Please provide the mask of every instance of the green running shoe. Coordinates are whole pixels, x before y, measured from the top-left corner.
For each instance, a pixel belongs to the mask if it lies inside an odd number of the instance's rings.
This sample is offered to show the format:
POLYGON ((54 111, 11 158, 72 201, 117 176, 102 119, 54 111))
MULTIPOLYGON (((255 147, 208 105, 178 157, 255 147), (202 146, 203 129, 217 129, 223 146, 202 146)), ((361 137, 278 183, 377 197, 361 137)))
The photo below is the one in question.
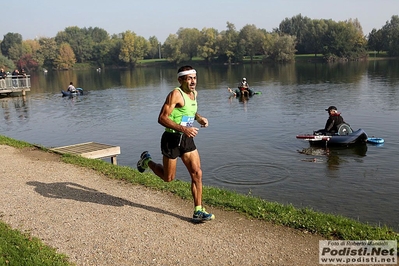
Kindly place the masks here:
POLYGON ((148 163, 151 159, 151 157, 148 151, 144 151, 141 155, 139 161, 137 163, 137 168, 140 173, 143 173, 148 167, 148 163))
POLYGON ((212 214, 205 211, 205 208, 201 208, 203 209, 194 212, 193 217, 193 221, 197 222, 201 222, 208 221, 215 219, 215 216, 212 214))

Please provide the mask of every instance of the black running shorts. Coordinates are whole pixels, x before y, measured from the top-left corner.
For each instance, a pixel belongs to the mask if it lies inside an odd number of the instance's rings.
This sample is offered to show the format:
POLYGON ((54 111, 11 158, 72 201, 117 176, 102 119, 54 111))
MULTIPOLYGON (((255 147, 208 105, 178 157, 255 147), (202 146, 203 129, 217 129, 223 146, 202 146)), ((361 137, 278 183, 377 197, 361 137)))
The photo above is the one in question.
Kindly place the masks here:
POLYGON ((196 145, 195 147, 194 139, 191 137, 187 137, 187 135, 178 133, 173 133, 167 132, 165 131, 162 136, 161 139, 161 150, 163 155, 171 159, 176 159, 174 158, 180 157, 185 153, 190 152, 196 150, 196 145))

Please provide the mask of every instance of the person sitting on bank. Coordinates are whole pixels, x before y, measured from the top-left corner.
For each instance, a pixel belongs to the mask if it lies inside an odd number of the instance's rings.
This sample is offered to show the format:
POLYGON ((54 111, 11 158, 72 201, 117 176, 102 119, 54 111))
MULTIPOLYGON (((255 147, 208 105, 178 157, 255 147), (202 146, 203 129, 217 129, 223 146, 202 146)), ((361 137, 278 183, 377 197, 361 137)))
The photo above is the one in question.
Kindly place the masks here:
POLYGON ((326 128, 313 132, 316 134, 328 135, 332 135, 338 132, 338 126, 344 123, 348 125, 349 126, 344 120, 344 118, 342 117, 340 112, 338 112, 336 107, 335 106, 331 106, 326 109, 325 110, 329 112, 329 117, 326 122, 325 127, 326 128))
POLYGON ((71 92, 72 93, 78 92, 77 91, 75 87, 74 88, 73 82, 70 82, 70 84, 67 89, 67 91, 71 92))

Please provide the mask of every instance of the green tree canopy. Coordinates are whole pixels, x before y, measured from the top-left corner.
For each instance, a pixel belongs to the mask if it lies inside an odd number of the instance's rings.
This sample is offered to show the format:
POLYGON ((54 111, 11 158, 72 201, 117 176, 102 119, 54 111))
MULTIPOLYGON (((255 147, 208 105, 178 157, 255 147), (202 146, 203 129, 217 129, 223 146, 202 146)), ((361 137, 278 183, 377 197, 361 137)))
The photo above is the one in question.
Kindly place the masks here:
POLYGON ((178 64, 181 62, 186 61, 189 59, 187 55, 182 53, 181 50, 182 45, 183 41, 181 39, 180 40, 176 34, 170 34, 165 41, 163 47, 164 54, 168 61, 171 62, 178 64))
POLYGON ((39 49, 37 53, 37 57, 43 62, 42 65, 43 67, 48 68, 50 69, 54 67, 54 60, 56 59, 58 51, 58 47, 55 38, 46 38, 44 37, 39 39, 40 48, 39 49))
POLYGON ((143 59, 145 54, 148 52, 149 48, 149 44, 147 40, 143 37, 142 36, 138 36, 134 33, 134 32, 129 31, 129 30, 122 34, 122 43, 119 56, 119 59, 126 63, 131 64, 129 65, 134 66, 136 64, 138 60, 143 59))
POLYGON ((385 45, 384 47, 390 56, 399 56, 399 16, 397 15, 393 15, 395 16, 392 16, 390 21, 387 21, 385 25, 383 26, 382 30, 384 38, 385 45))
POLYGON ((160 58, 161 57, 161 53, 160 51, 161 47, 160 46, 161 44, 157 38, 158 37, 152 36, 150 37, 149 38, 149 46, 148 57, 152 59, 156 58, 160 58))
POLYGON ((76 61, 75 55, 71 47, 68 43, 62 43, 59 48, 58 54, 57 55, 54 61, 54 66, 58 69, 68 69, 72 68, 76 61))
POLYGON ((178 37, 182 42, 181 50, 182 54, 185 54, 189 59, 190 60, 198 54, 198 43, 200 42, 201 34, 199 30, 195 28, 180 28, 177 33, 178 37))
POLYGON ((297 41, 297 49, 299 53, 308 53, 305 49, 307 40, 306 37, 311 21, 311 19, 305 16, 304 18, 301 14, 297 14, 299 15, 294 16, 291 18, 285 18, 279 25, 278 32, 286 34, 293 36, 295 36, 297 41))
POLYGON ((0 55, 0 67, 4 67, 5 72, 6 71, 10 71, 11 72, 15 69, 15 65, 14 62, 3 55, 0 55))
POLYGON ((257 54, 261 54, 262 52, 262 41, 264 37, 264 32, 256 27, 256 26, 252 24, 253 25, 245 25, 240 31, 238 37, 242 42, 244 54, 250 56, 252 62, 254 56, 257 54))
POLYGON ((203 28, 201 31, 201 35, 200 40, 197 47, 198 55, 205 59, 208 62, 212 62, 219 52, 219 48, 218 43, 219 34, 217 30, 213 28, 203 28))
POLYGON ((5 35, 4 36, 3 40, 0 45, 1 47, 1 51, 4 56, 8 57, 10 56, 9 51, 13 46, 15 50, 16 49, 20 49, 16 47, 23 45, 22 44, 22 35, 18 33, 12 33, 10 32, 5 35))
POLYGON ((91 31, 85 28, 80 28, 76 26, 68 27, 63 31, 57 33, 55 39, 58 45, 60 45, 63 43, 68 43, 71 47, 74 52, 76 59, 78 63, 83 63, 91 59, 93 47, 93 41, 91 35, 89 34, 91 31))
POLYGON ((228 61, 226 62, 230 63, 234 62, 237 55, 237 54, 238 33, 235 26, 233 23, 227 22, 227 30, 221 32, 221 37, 219 45, 220 47, 220 55, 219 55, 223 61, 228 61))

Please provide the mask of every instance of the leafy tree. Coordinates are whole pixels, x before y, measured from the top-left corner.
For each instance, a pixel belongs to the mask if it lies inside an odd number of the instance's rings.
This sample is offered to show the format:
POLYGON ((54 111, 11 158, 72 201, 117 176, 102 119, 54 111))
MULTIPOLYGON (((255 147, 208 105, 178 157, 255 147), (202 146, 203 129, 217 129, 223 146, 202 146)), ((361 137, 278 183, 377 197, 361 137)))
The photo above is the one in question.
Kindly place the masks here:
POLYGON ((201 32, 201 36, 199 44, 197 48, 198 54, 200 56, 206 60, 207 62, 211 62, 217 55, 219 51, 218 41, 218 37, 219 35, 217 30, 213 28, 203 28, 201 32))
POLYGON ((5 71, 10 71, 10 72, 14 70, 15 69, 15 65, 14 62, 3 55, 0 55, 0 67, 4 67, 5 71))
POLYGON ((160 58, 161 57, 160 48, 161 50, 160 43, 156 37, 155 36, 151 36, 150 38, 149 36, 149 46, 148 57, 152 59, 156 58, 160 58))
POLYGON ((382 29, 384 37, 385 43, 385 49, 390 56, 399 56, 399 15, 395 15, 391 17, 391 20, 386 22, 382 29))
POLYGON ((110 48, 109 52, 104 59, 104 61, 107 63, 105 64, 116 65, 121 65, 121 62, 123 65, 123 63, 119 58, 120 51, 122 46, 122 34, 115 34, 111 36, 110 44, 110 48))
POLYGON ((72 68, 76 61, 75 55, 71 47, 68 43, 62 43, 59 48, 58 53, 54 61, 54 65, 57 69, 61 69, 63 70, 72 68))
POLYGON ((120 49, 119 59, 126 63, 134 64, 134 59, 132 56, 134 49, 134 43, 135 35, 137 35, 129 30, 124 33, 123 32, 121 51, 120 49))
POLYGON ((279 34, 275 31, 272 33, 264 33, 264 35, 262 43, 262 53, 264 56, 263 60, 266 61, 271 54, 272 48, 274 45, 274 35, 278 35, 279 34))
POLYGON ((189 59, 187 55, 182 53, 181 50, 182 45, 183 41, 181 39, 180 40, 176 34, 170 34, 164 43, 163 48, 165 58, 170 62, 178 64, 189 59))
POLYGON ((110 64, 110 62, 108 54, 111 48, 111 44, 110 37, 107 31, 101 28, 95 27, 96 28, 89 27, 86 31, 86 35, 90 36, 92 41, 91 54, 90 58, 92 62, 95 62, 98 66, 103 67, 107 64, 110 64))
POLYGON ((23 68, 29 71, 36 70, 43 62, 38 54, 39 48, 40 50, 40 45, 38 41, 36 40, 25 40, 27 41, 23 41, 21 46, 18 46, 15 52, 13 48, 9 49, 10 53, 15 53, 15 55, 13 57, 17 64, 20 68, 23 68))
POLYGON ((5 35, 4 36, 3 40, 1 43, 1 51, 4 56, 9 57, 10 57, 9 51, 12 47, 14 50, 14 54, 16 49, 17 50, 20 49, 16 47, 23 45, 22 44, 22 35, 18 33, 10 33, 10 32, 5 35))
POLYGON ((186 55, 189 59, 190 60, 198 54, 198 43, 200 42, 201 34, 199 30, 195 28, 189 29, 191 28, 180 28, 177 33, 179 39, 182 41, 181 52, 186 55))
POLYGON ((26 72, 30 72, 38 69, 39 65, 39 63, 33 58, 31 54, 25 54, 18 60, 17 65, 20 69, 24 69, 28 71, 26 72))
POLYGON ((100 43, 111 40, 110 39, 110 37, 107 31, 101 28, 95 27, 96 28, 89 27, 87 30, 87 35, 91 36, 92 41, 95 43, 100 43))
POLYGON ((383 32, 381 29, 377 31, 374 27, 370 33, 369 32, 368 39, 368 48, 369 50, 373 50, 377 52, 377 54, 384 49, 384 39, 383 32))
POLYGON ((286 34, 282 35, 275 33, 274 33, 264 39, 266 43, 265 46, 270 48, 267 49, 269 50, 268 54, 269 58, 276 62, 289 62, 294 60, 295 59, 295 55, 296 49, 295 50, 296 42, 296 38, 295 36, 287 35, 286 34))
POLYGON ((43 37, 39 39, 39 40, 40 47, 37 53, 38 62, 42 62, 42 66, 50 69, 54 67, 54 62, 57 56, 58 50, 57 44, 55 40, 55 38, 49 38, 43 37))
POLYGON ((323 38, 326 33, 328 29, 328 26, 325 20, 312 20, 309 24, 306 32, 304 38, 306 40, 303 44, 305 49, 308 53, 313 53, 315 56, 323 51, 323 38))
POLYGON ((119 56, 119 59, 126 63, 131 64, 129 65, 134 66, 136 64, 138 60, 143 59, 144 56, 147 52, 149 48, 149 45, 145 38, 141 36, 137 36, 135 33, 128 30, 124 33, 122 35, 122 44, 119 56))
POLYGON ((93 45, 94 44, 92 38, 90 34, 92 31, 85 28, 81 29, 76 26, 68 27, 63 31, 57 33, 55 39, 58 45, 65 43, 69 44, 73 50, 76 57, 77 63, 83 63, 90 60, 92 55, 93 45))
POLYGON ((282 33, 294 36, 296 36, 297 43, 297 47, 296 48, 300 54, 302 53, 306 53, 307 51, 305 50, 306 36, 308 29, 309 24, 310 26, 311 19, 305 16, 304 18, 301 14, 299 14, 295 16, 289 19, 290 18, 285 18, 280 24, 278 29, 279 33, 282 33))
POLYGON ((254 25, 253 24, 251 25, 245 25, 240 31, 238 35, 238 37, 243 47, 243 51, 245 55, 249 55, 251 59, 251 61, 253 61, 253 57, 257 54, 261 54, 262 50, 262 42, 264 35, 265 34, 254 25))
POLYGON ((351 60, 366 56, 366 49, 367 42, 362 33, 359 29, 352 21, 338 22, 338 23, 331 20, 327 21, 328 29, 325 35, 324 42, 324 49, 323 53, 327 61, 333 61, 338 59, 343 60, 351 60))
POLYGON ((33 54, 33 55, 37 53, 37 52, 40 48, 40 44, 38 40, 26 40, 22 42, 25 51, 26 49, 27 53, 33 54))
POLYGON ((237 51, 238 36, 238 32, 236 30, 235 25, 229 22, 227 22, 227 30, 221 32, 221 36, 219 44, 220 48, 220 54, 219 56, 221 60, 225 60, 229 63, 232 63, 235 59, 237 55, 236 53, 237 51))
POLYGON ((20 44, 14 43, 13 46, 10 47, 8 51, 8 57, 15 62, 24 54, 24 52, 22 44, 20 44))
POLYGON ((105 65, 107 65, 111 64, 110 55, 111 45, 112 45, 111 41, 107 40, 109 41, 105 41, 98 43, 97 43, 93 46, 92 59, 91 61, 96 62, 98 66, 104 68, 105 65))
POLYGON ((146 54, 148 54, 150 47, 149 41, 144 38, 145 37, 140 36, 136 36, 135 47, 134 53, 133 56, 138 60, 142 60, 146 54))

